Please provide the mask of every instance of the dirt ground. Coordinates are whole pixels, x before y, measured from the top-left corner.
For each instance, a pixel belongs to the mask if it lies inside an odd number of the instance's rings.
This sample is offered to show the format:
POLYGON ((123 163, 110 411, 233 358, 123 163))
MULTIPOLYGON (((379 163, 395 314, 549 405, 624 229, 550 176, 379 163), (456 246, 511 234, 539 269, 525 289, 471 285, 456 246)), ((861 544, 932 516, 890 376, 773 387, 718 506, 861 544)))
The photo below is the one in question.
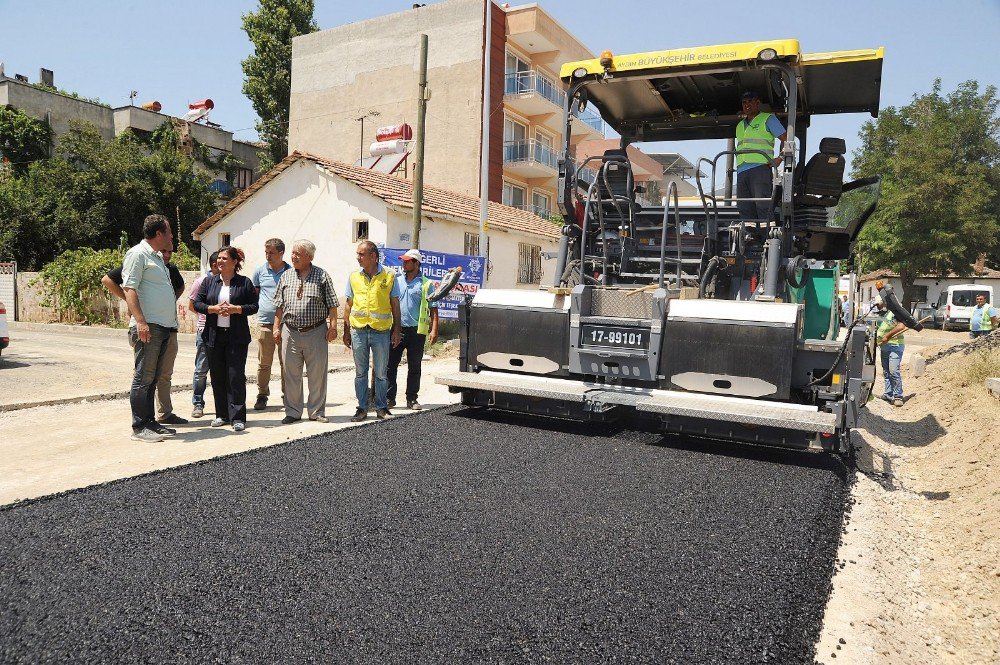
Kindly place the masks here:
MULTIPOLYGON (((984 377, 1000 375, 1000 332, 951 354, 928 362, 924 375, 914 377, 912 354, 902 367, 906 405, 896 408, 876 398, 870 404, 857 435, 859 472, 822 635, 817 651, 818 662, 898 665, 936 663, 999 663, 1000 657, 1000 402, 983 387, 984 377)), ((925 346, 913 345, 927 359, 948 346, 925 346)), ((930 330, 923 337, 943 336, 949 334, 930 330)), ((875 393, 880 395, 882 379, 879 375, 875 393)))

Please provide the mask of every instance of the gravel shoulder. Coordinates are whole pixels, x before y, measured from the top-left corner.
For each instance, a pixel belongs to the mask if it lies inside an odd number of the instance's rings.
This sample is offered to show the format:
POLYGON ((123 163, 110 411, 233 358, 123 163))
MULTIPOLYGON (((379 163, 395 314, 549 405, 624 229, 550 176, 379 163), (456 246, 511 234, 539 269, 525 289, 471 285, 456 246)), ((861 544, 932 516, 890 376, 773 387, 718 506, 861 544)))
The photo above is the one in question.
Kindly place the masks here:
MULTIPOLYGON (((1000 496, 1000 402, 987 393, 975 366, 1000 367, 1000 338, 983 351, 949 355, 928 363, 925 374, 916 378, 905 361, 903 371, 906 405, 897 409, 877 399, 871 402, 856 436, 859 469, 838 560, 838 568, 817 653, 819 662, 885 665, 1000 663, 1000 521, 996 520, 1000 496)), ((950 345, 910 345, 908 332, 908 350, 930 357, 950 345)), ((966 335, 928 330, 929 336, 956 335, 949 343, 969 341, 966 335)))

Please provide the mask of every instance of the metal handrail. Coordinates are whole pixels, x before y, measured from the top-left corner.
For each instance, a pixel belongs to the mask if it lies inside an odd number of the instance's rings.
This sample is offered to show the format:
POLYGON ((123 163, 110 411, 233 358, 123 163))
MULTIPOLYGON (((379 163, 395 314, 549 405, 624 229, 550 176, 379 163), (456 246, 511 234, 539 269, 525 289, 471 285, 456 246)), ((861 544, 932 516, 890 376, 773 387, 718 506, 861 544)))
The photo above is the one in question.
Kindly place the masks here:
POLYGON ((503 145, 504 151, 504 163, 521 162, 528 162, 533 161, 558 170, 558 158, 552 147, 541 143, 534 139, 526 139, 517 141, 505 141, 503 145))
POLYGON ((518 95, 535 93, 560 107, 564 106, 566 102, 566 93, 557 86, 554 81, 534 70, 527 71, 509 72, 505 74, 505 94, 518 95))
POLYGON ((668 186, 667 203, 664 207, 664 212, 662 221, 661 238, 659 279, 658 284, 659 288, 664 288, 665 266, 667 261, 666 254, 666 243, 669 203, 672 192, 674 204, 677 257, 676 256, 677 268, 676 286, 680 289, 682 276, 682 256, 678 191, 675 181, 671 181, 668 186))

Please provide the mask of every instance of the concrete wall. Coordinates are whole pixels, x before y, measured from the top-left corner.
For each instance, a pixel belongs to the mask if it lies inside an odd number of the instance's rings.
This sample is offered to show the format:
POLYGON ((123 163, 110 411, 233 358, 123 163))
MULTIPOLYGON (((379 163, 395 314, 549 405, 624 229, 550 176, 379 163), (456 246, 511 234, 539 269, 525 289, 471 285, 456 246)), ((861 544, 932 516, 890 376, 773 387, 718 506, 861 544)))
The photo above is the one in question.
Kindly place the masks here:
POLYGON ((36 88, 30 85, 9 79, 2 79, 0 83, 0 106, 10 105, 19 109, 31 117, 43 120, 49 118, 55 138, 69 131, 69 120, 87 121, 95 125, 106 140, 112 140, 115 135, 113 112, 111 108, 99 104, 36 88))
MULTIPOLYGON (((41 305, 44 297, 41 283, 31 284, 39 276, 39 272, 18 272, 17 279, 18 321, 49 323, 74 323, 79 321, 72 311, 60 312, 53 308, 41 305)), ((188 309, 188 295, 191 285, 200 273, 192 271, 181 271, 185 281, 185 291, 177 300, 179 332, 192 333, 196 331, 196 315, 188 309)), ((96 297, 93 302, 95 308, 118 320, 122 327, 127 326, 129 318, 125 303, 109 295, 102 289, 102 293, 108 297, 96 297)))
POLYGON ((406 122, 416 128, 420 33, 428 34, 428 87, 432 92, 426 115, 425 183, 479 196, 479 152, 481 125, 484 7, 483 0, 449 0, 431 5, 298 37, 293 40, 289 149, 306 151, 347 163, 354 163, 374 140, 376 127, 406 122), (381 113, 380 117, 365 119, 362 142, 360 117, 372 109, 381 113))
MULTIPOLYGON (((535 290, 539 288, 539 284, 523 284, 517 282, 519 261, 518 248, 519 242, 539 246, 542 252, 558 250, 558 242, 539 237, 491 228, 488 234, 490 239, 490 251, 486 287, 535 290)), ((464 223, 436 218, 431 221, 426 219, 421 227, 420 245, 422 249, 463 255, 465 233, 479 234, 478 222, 464 223)), ((389 210, 387 237, 394 239, 386 244, 391 247, 401 248, 408 245, 398 240, 400 233, 412 234, 412 217, 409 210, 401 211, 389 210)), ((546 277, 554 268, 555 260, 547 261, 543 258, 542 263, 543 275, 541 285, 546 286, 546 277)))

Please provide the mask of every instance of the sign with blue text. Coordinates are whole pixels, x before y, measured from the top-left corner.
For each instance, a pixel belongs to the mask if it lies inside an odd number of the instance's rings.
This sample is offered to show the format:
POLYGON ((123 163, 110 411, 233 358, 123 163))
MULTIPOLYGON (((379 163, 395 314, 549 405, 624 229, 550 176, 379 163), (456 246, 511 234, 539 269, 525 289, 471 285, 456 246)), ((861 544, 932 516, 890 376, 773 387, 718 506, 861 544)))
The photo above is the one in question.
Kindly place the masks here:
MULTIPOLYGON (((457 320, 459 304, 466 294, 473 295, 484 285, 486 263, 484 257, 453 254, 424 250, 420 250, 424 260, 421 265, 422 274, 433 281, 431 291, 436 289, 441 279, 449 269, 458 266, 462 268, 460 280, 446 298, 438 302, 439 318, 457 320)), ((383 265, 401 275, 403 271, 401 257, 408 249, 381 248, 383 255, 383 265)))

